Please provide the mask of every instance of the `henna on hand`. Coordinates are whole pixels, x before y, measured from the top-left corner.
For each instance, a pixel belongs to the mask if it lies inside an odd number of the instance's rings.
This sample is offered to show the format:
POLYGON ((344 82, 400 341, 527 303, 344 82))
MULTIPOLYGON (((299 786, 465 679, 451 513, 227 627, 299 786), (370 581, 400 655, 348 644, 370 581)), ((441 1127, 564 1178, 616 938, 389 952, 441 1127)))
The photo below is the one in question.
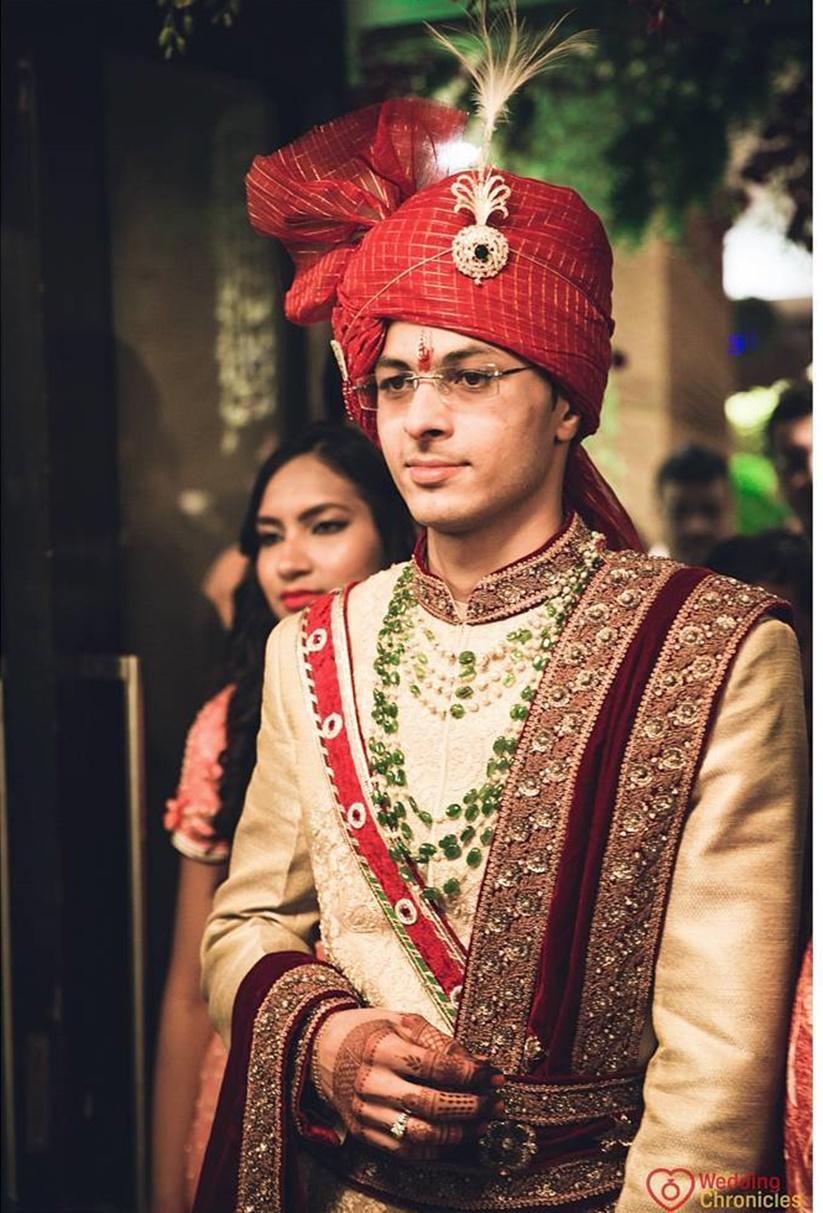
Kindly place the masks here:
POLYGON ((414 1074, 418 1074, 422 1071, 424 1062, 421 1055, 406 1052, 399 1058, 407 1070, 414 1074))
POLYGON ((413 1119, 409 1119, 406 1132, 402 1140, 412 1146, 420 1145, 425 1146, 453 1146, 461 1143, 464 1135, 463 1129, 456 1125, 443 1124, 437 1125, 413 1119))
POLYGON ((476 1119, 486 1108, 488 1100, 468 1093, 440 1091, 432 1088, 418 1087, 405 1096, 401 1105, 404 1109, 429 1122, 448 1121, 468 1121, 476 1119))
POLYGON ((395 1031, 423 1050, 422 1054, 407 1050, 402 1057, 403 1064, 407 1067, 407 1071, 431 1086, 467 1090, 483 1091, 492 1086, 493 1069, 487 1061, 477 1059, 459 1042, 445 1034, 418 1015, 403 1014, 395 1031))
POLYGON ((355 1099, 366 1080, 374 1062, 375 1053, 380 1042, 395 1031, 394 1025, 386 1019, 371 1019, 357 1025, 344 1037, 335 1057, 332 1084, 333 1101, 347 1127, 355 1132, 358 1125, 358 1118, 354 1108, 355 1099))
POLYGON ((455 1046, 470 1058, 464 1047, 441 1031, 420 1015, 416 1014, 402 1014, 400 1018, 400 1026, 403 1030, 403 1035, 410 1041, 418 1045, 422 1048, 434 1051, 442 1050, 449 1046, 455 1046))
POLYGON ((344 1010, 328 1016, 317 1035, 315 1045, 318 1076, 322 1082, 326 1098, 335 1106, 348 1131, 371 1145, 407 1159, 423 1161, 439 1158, 464 1142, 475 1139, 480 1125, 499 1112, 499 1083, 504 1080, 485 1059, 477 1059, 462 1045, 418 1015, 362 1010, 344 1010), (399 1139, 390 1132, 400 1110, 408 1112, 403 1135, 399 1139))
POLYGON ((386 1107, 368 1106, 363 1109, 362 1135, 365 1140, 372 1140, 382 1148, 404 1157, 418 1159, 439 1157, 443 1151, 460 1145, 467 1140, 473 1140, 476 1135, 475 1126, 467 1124, 432 1123, 411 1116, 407 1121, 404 1133, 400 1139, 391 1137, 391 1128, 396 1119, 394 1111, 386 1107), (375 1140, 371 1135, 383 1133, 383 1138, 375 1140))
POLYGON ((455 1061, 446 1057, 444 1050, 438 1053, 429 1052, 420 1054, 408 1052, 402 1054, 399 1059, 408 1073, 418 1078, 424 1083, 442 1082, 446 1086, 454 1085, 461 1089, 470 1085, 473 1075, 473 1070, 470 1064, 461 1060, 455 1061))

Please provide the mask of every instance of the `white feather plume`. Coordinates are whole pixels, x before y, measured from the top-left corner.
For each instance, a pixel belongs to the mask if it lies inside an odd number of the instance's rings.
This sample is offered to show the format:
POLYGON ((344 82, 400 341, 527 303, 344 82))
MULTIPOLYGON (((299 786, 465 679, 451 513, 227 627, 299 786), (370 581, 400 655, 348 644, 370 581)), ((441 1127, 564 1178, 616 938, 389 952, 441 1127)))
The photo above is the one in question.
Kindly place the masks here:
POLYGON ((477 11, 464 49, 441 31, 426 25, 433 37, 460 62, 474 84, 475 111, 482 123, 481 150, 481 164, 486 164, 493 135, 498 123, 507 114, 507 103, 513 94, 527 82, 573 54, 591 50, 594 44, 591 31, 576 33, 553 46, 553 41, 561 24, 566 18, 562 17, 543 32, 529 32, 518 17, 516 0, 507 0, 500 13, 489 21, 487 0, 478 0, 477 11))

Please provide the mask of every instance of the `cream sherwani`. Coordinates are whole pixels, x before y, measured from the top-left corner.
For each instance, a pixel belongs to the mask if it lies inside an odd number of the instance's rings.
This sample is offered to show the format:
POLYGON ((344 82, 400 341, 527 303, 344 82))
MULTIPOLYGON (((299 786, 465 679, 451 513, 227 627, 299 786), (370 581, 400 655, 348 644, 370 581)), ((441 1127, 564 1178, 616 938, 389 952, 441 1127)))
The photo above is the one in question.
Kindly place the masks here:
MULTIPOLYGON (((754 624, 738 650, 722 693, 693 790, 674 869, 654 976, 654 994, 635 1057, 643 1082, 644 1113, 626 1161, 617 1213, 641 1213, 652 1208, 645 1181, 659 1167, 741 1174, 771 1168, 795 950, 798 876, 806 813, 805 733, 797 649, 792 630, 774 618, 754 624)), ((290 617, 277 626, 268 644, 258 760, 233 848, 229 877, 219 890, 203 944, 204 979, 213 1019, 227 1038, 235 995, 244 976, 267 952, 310 951, 320 937, 330 962, 344 973, 364 1004, 420 1013, 446 1032, 452 1027, 429 994, 365 882, 333 802, 310 707, 300 647, 300 620, 290 617)), ((438 718, 413 698, 404 679, 398 689, 400 736, 414 798, 434 813, 433 835, 443 836, 445 807, 482 783, 492 743, 506 725, 510 705, 529 671, 517 672, 518 684, 460 720, 438 718)), ((400 568, 396 566, 357 586, 350 595, 347 614, 354 675, 353 695, 364 733, 370 729, 376 639, 400 568)), ((430 614, 425 621, 437 640, 432 653, 457 653, 470 646, 480 657, 502 645, 524 616, 460 626, 430 614)), ((347 1189, 318 1170, 310 1183, 311 1209, 373 1211, 400 1207, 347 1189)), ((462 887, 448 918, 462 943, 469 944, 487 853, 475 871, 461 870, 462 887)), ((441 883, 454 867, 443 857, 424 876, 429 883, 441 883)), ((685 1209, 699 1209, 697 1189, 685 1209)), ((454 667, 441 657, 446 678, 454 667)))

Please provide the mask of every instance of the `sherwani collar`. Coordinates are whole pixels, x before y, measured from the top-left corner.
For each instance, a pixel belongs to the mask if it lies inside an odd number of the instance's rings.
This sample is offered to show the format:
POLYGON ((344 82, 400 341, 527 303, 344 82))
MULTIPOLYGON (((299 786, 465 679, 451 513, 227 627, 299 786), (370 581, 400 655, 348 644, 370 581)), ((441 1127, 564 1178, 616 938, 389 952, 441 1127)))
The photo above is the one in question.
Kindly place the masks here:
POLYGON ((452 624, 485 624, 518 615, 542 603, 550 593, 552 581, 556 576, 566 573, 578 561, 580 545, 592 534, 577 514, 571 514, 557 533, 535 552, 483 577, 474 588, 462 617, 445 582, 431 571, 428 564, 425 532, 418 543, 412 559, 412 590, 419 605, 435 617, 452 624))

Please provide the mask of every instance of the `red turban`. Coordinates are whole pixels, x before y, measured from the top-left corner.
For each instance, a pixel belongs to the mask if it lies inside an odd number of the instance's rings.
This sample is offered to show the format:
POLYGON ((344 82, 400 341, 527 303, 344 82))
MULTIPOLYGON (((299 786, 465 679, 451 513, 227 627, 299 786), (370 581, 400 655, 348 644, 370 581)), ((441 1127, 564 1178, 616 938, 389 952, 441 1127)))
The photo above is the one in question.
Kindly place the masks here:
MULTIPOLYGON (((547 370, 581 418, 580 437, 596 430, 611 357, 611 250, 601 222, 574 190, 493 170, 502 187, 509 187, 504 209, 488 221, 505 239, 509 255, 504 267, 479 283, 456 267, 451 242, 474 221, 457 207, 449 156, 462 134, 466 116, 450 108, 421 100, 394 100, 358 111, 319 128, 274 154, 256 158, 247 177, 249 216, 256 231, 282 240, 296 264, 296 277, 286 297, 286 316, 303 325, 331 316, 335 339, 341 344, 349 377, 355 382, 371 372, 382 349, 387 321, 399 320, 452 330, 502 347, 547 370)), ((606 535, 611 547, 641 546, 630 519, 577 441, 568 462, 565 489, 567 503, 606 535)), ((373 415, 361 415, 355 393, 346 393, 353 419, 374 436, 373 415)))

